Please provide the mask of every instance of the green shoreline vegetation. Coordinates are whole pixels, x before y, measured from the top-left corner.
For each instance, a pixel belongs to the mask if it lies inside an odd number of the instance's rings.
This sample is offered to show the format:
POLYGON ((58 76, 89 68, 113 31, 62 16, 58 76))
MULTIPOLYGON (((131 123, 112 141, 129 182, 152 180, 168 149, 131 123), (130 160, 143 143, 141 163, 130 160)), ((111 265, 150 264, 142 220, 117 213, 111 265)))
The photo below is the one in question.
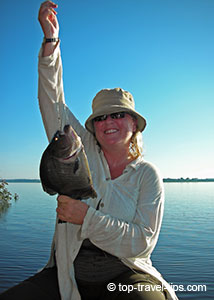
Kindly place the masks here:
POLYGON ((203 179, 197 178, 186 178, 180 177, 182 178, 165 178, 164 177, 163 182, 177 182, 182 183, 182 182, 186 183, 191 182, 189 183, 194 182, 214 182, 214 178, 207 178, 203 179))
POLYGON ((3 180, 1 180, 0 183, 0 215, 6 212, 10 206, 11 204, 11 200, 14 199, 15 201, 18 200, 18 194, 15 193, 13 196, 10 192, 9 190, 8 192, 7 185, 8 185, 7 181, 3 180))

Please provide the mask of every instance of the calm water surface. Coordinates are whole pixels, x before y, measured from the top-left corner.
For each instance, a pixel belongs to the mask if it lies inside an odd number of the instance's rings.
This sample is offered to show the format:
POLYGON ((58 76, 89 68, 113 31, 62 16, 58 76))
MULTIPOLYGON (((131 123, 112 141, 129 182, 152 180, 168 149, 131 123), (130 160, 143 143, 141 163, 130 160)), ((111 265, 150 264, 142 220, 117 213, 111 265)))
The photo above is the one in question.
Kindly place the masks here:
MULTIPOLYGON (((194 291, 177 291, 178 299, 199 300, 214 299, 214 187, 214 183, 165 183, 166 202, 165 203, 165 212, 160 237, 152 256, 153 264, 162 274, 169 283, 175 286, 175 289, 187 289, 189 284, 194 291), (198 284, 199 288, 203 291, 196 291, 198 284)), ((56 213, 55 214, 56 202, 56 197, 45 194, 42 189, 40 184, 36 183, 10 183, 8 189, 13 193, 19 193, 19 200, 11 205, 6 214, 0 217, 0 292, 30 276, 45 265, 49 257, 52 238, 54 230, 56 213)))

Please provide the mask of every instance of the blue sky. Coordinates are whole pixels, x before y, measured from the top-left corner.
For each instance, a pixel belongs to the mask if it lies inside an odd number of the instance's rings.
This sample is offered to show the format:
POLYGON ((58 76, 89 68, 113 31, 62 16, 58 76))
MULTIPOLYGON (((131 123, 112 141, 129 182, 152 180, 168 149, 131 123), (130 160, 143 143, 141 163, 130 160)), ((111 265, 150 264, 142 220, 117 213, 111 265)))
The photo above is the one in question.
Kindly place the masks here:
MULTIPOLYGON (((91 111, 91 100, 101 88, 121 87, 131 92, 135 98, 136 108, 147 120, 148 125, 143 135, 145 159, 154 163, 159 167, 164 177, 214 177, 214 45, 214 0, 112 0, 76 1, 63 0, 56 2, 59 6, 57 10, 60 28, 61 47, 64 71, 63 75, 66 103, 83 124, 91 111)), ((37 99, 37 87, 38 77, 37 72, 38 54, 43 35, 37 20, 38 11, 41 1, 35 0, 24 0, 12 3, 7 1, 1 2, 1 46, 0 51, 1 67, 0 71, 1 93, 1 117, 0 178, 38 178, 39 163, 42 153, 47 145, 47 140, 41 119, 37 99)))

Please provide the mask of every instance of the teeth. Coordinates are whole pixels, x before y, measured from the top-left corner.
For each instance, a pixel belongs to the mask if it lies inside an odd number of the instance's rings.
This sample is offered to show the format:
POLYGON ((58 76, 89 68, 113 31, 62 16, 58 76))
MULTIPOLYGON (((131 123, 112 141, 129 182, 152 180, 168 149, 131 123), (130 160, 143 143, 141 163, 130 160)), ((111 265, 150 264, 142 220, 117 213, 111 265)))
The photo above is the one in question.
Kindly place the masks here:
POLYGON ((113 133, 118 131, 115 129, 108 129, 110 130, 106 130, 105 133, 113 133))

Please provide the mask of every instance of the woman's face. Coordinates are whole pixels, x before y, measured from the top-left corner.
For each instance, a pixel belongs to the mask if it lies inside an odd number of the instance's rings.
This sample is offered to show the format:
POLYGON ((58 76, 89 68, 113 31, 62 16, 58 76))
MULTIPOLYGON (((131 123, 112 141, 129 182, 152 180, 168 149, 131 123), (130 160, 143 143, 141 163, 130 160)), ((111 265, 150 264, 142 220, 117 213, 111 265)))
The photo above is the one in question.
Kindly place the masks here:
POLYGON ((126 113, 125 112, 125 116, 122 118, 115 118, 113 119, 109 114, 105 120, 98 121, 94 121, 95 134, 98 141, 102 148, 107 150, 109 149, 114 145, 119 145, 129 147, 130 141, 133 134, 136 130, 137 122, 137 120, 133 119, 133 117, 126 113))

